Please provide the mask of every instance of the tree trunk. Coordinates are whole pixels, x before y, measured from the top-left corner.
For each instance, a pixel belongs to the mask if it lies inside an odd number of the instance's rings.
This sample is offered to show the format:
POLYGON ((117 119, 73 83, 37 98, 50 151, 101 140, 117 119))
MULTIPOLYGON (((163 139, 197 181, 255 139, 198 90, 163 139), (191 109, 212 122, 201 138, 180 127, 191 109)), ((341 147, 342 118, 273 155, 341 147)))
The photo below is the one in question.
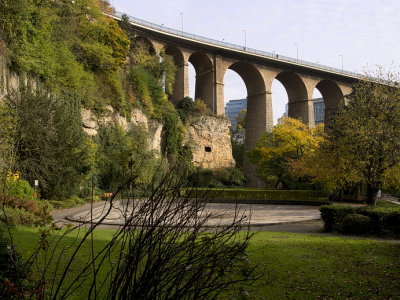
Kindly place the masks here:
POLYGON ((375 205, 376 197, 379 190, 379 188, 377 185, 369 183, 367 183, 367 190, 366 199, 366 203, 370 205, 375 205))

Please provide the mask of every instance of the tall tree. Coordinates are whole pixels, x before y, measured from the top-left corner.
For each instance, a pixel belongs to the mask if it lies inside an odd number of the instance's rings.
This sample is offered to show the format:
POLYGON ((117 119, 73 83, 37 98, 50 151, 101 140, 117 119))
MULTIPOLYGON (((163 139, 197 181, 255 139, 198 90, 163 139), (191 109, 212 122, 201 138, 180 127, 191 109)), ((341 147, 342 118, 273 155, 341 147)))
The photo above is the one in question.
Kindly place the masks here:
POLYGON ((387 172, 398 166, 400 162, 400 90, 394 74, 387 74, 383 77, 386 81, 383 84, 369 81, 362 80, 355 85, 352 92, 349 96, 349 104, 340 111, 336 118, 332 129, 330 142, 332 143, 332 148, 343 157, 348 159, 342 161, 361 177, 367 188, 367 192, 366 199, 369 204, 374 204, 375 198, 378 191, 382 186, 385 172, 387 172))
POLYGON ((91 170, 93 164, 90 160, 90 145, 85 137, 81 124, 80 101, 75 95, 64 93, 59 97, 52 95, 38 87, 34 89, 29 87, 21 87, 19 91, 9 92, 0 107, 0 123, 2 127, 0 143, 7 142, 8 152, 12 151, 15 158, 15 163, 7 167, 14 171, 20 171, 23 178, 32 183, 35 180, 39 180, 41 194, 48 198, 67 198, 74 194, 78 194, 82 184, 91 170))
POLYGON ((398 84, 397 76, 391 73, 386 74, 380 73, 381 81, 361 80, 354 85, 352 92, 348 97, 348 105, 344 106, 336 116, 332 126, 328 131, 328 137, 318 150, 304 159, 300 165, 292 164, 293 169, 301 174, 307 174, 313 177, 317 181, 324 182, 329 188, 340 188, 364 184, 366 188, 365 201, 370 204, 374 204, 377 193, 385 184, 391 185, 395 182, 400 182, 400 90, 398 84))

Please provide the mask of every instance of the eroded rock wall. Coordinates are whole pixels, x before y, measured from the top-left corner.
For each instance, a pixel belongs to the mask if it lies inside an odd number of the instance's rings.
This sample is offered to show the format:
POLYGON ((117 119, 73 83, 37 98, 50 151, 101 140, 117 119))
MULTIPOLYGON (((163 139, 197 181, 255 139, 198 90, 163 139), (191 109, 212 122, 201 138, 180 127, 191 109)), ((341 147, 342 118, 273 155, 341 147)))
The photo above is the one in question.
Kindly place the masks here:
POLYGON ((125 117, 123 117, 110 106, 106 107, 108 112, 101 117, 96 116, 92 111, 87 109, 83 109, 81 113, 83 129, 88 135, 93 136, 97 135, 98 131, 100 125, 117 124, 123 128, 127 131, 131 130, 136 126, 142 126, 148 133, 148 144, 149 150, 155 150, 159 155, 163 152, 161 151, 162 141, 162 135, 163 127, 161 123, 153 119, 149 119, 143 112, 138 109, 134 109, 131 114, 129 122, 125 117))
POLYGON ((229 129, 230 123, 228 119, 220 117, 202 116, 191 122, 191 124, 188 129, 186 144, 192 149, 194 165, 199 166, 204 168, 215 169, 229 167, 233 167, 235 164, 232 154, 232 150, 230 136, 230 131, 229 129))

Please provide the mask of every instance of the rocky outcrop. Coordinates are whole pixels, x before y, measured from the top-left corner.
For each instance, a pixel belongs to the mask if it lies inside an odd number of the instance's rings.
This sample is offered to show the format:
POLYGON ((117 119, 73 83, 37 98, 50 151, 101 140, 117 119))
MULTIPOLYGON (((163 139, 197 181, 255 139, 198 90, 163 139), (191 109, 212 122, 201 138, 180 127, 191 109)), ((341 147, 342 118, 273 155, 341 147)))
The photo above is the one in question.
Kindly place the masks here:
MULTIPOLYGON (((234 160, 232 156, 232 152, 229 128, 230 124, 228 120, 220 117, 202 116, 193 121, 189 127, 186 134, 185 145, 192 149, 193 157, 193 163, 197 166, 213 169, 234 166, 234 160)), ((149 150, 154 150, 161 155, 162 151, 163 137, 163 125, 159 122, 153 119, 148 118, 143 112, 138 109, 134 109, 128 119, 122 116, 110 106, 108 106, 104 115, 100 117, 95 114, 90 110, 83 108, 81 112, 83 129, 88 135, 93 136, 97 135, 100 124, 118 124, 128 131, 136 126, 143 126, 148 132, 148 144, 149 150)), ((0 48, 0 102, 6 93, 13 91, 17 91, 21 85, 29 85, 35 88, 41 85, 37 79, 28 76, 14 73, 8 69, 6 59, 0 48)))
POLYGON ((133 110, 130 116, 130 120, 128 120, 117 112, 109 105, 107 108, 107 113, 100 117, 96 116, 91 110, 85 109, 81 110, 82 121, 82 125, 86 133, 91 136, 97 135, 98 131, 100 125, 117 124, 123 128, 127 131, 132 129, 136 126, 142 126, 148 133, 148 144, 149 150, 154 150, 160 154, 161 153, 162 137, 162 131, 163 127, 161 123, 155 120, 148 118, 143 112, 138 109, 133 110))
MULTIPOLYGON (((192 150, 194 165, 205 168, 215 169, 234 166, 235 164, 232 153, 229 128, 230 124, 229 120, 219 117, 203 116, 193 120, 188 128, 184 144, 192 150)), ((127 131, 132 129, 136 126, 143 126, 148 132, 148 140, 149 150, 155 150, 161 154, 162 144, 163 128, 162 124, 155 120, 149 118, 141 111, 135 108, 132 112, 129 121, 111 108, 107 107, 108 112, 103 117, 97 117, 92 111, 85 109, 82 110, 82 122, 84 130, 87 134, 92 136, 97 135, 100 124, 118 124, 127 131)))
POLYGON ((189 127, 187 136, 186 145, 192 149, 193 157, 193 163, 197 166, 213 169, 229 167, 233 167, 235 164, 232 154, 232 149, 231 145, 229 128, 230 124, 229 120, 221 117, 202 116, 193 121, 189 127))

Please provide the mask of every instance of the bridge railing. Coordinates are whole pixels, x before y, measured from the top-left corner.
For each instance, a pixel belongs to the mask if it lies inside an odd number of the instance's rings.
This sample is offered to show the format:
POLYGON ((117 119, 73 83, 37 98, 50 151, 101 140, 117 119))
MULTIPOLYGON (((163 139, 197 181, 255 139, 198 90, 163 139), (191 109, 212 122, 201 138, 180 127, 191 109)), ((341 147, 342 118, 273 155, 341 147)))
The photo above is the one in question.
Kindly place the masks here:
POLYGON ((250 54, 254 54, 282 61, 289 62, 301 65, 312 67, 317 69, 331 72, 344 75, 355 78, 364 78, 368 77, 372 81, 377 81, 376 78, 370 78, 365 75, 328 66, 310 62, 281 55, 274 53, 259 50, 226 42, 213 39, 189 33, 153 23, 134 17, 124 14, 120 12, 114 12, 114 17, 122 18, 124 15, 128 17, 129 21, 133 23, 142 25, 149 28, 158 30, 178 36, 214 45, 219 46, 226 48, 247 52, 250 54))

